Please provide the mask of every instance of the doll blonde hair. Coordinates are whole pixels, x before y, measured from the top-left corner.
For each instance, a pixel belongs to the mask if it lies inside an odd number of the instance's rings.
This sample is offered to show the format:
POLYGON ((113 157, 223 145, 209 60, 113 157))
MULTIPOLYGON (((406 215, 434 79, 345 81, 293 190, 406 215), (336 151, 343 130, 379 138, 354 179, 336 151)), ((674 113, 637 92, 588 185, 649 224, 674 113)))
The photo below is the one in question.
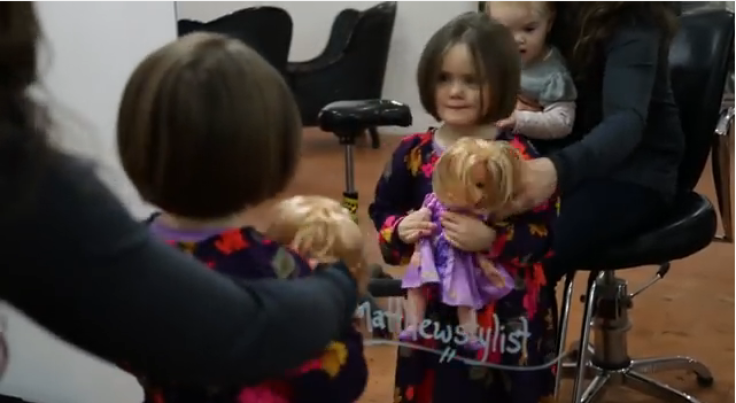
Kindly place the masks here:
POLYGON ((267 237, 276 242, 289 246, 306 258, 313 259, 321 263, 326 263, 342 261, 347 265, 358 282, 360 291, 364 291, 368 281, 367 266, 364 255, 364 240, 363 235, 359 227, 352 218, 348 210, 332 199, 320 196, 294 196, 278 203, 274 210, 274 218, 265 233, 267 237))
POLYGON ((432 181, 433 191, 440 202, 448 206, 457 205, 465 205, 469 207, 486 209, 492 212, 500 210, 510 202, 515 195, 521 169, 521 160, 520 153, 507 141, 491 141, 474 138, 466 137, 460 139, 451 146, 446 149, 436 163, 433 173, 432 181))

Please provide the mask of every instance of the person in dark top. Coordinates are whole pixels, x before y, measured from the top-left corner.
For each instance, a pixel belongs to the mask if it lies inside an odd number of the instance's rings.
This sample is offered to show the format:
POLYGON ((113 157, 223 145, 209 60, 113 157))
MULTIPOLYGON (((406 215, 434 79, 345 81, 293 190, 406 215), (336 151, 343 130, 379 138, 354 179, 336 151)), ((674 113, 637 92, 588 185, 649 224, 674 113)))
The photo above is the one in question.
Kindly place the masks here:
MULTIPOLYGON (((296 230, 296 226, 305 226, 298 237, 301 243, 319 242, 320 250, 290 249, 294 237, 267 237, 257 231, 243 218, 248 206, 261 201, 267 189, 280 189, 295 168, 289 159, 279 160, 284 153, 291 153, 298 138, 292 128, 297 119, 285 119, 283 107, 292 107, 289 90, 278 72, 262 57, 239 40, 214 33, 191 33, 152 52, 135 70, 125 88, 118 118, 117 142, 123 168, 142 197, 162 210, 148 222, 154 234, 205 263, 213 270, 240 281, 273 278, 291 280, 312 276, 312 268, 296 254, 307 253, 311 260, 326 261, 316 253, 327 247, 326 237, 340 241, 348 233, 352 241, 340 250, 355 248, 352 254, 336 255, 362 279, 353 255, 362 256, 363 238, 359 228, 337 202, 333 202, 340 220, 325 222, 289 220, 278 227, 296 230), (262 136, 269 128, 278 134, 270 137, 262 136), (246 161, 258 161, 259 171, 246 161)), ((146 375, 145 369, 127 368, 138 375, 144 390, 146 403, 239 403, 244 402, 305 403, 312 402, 353 403, 361 396, 367 380, 367 368, 363 352, 362 335, 350 324, 346 324, 321 356, 295 366, 286 376, 271 378, 257 385, 194 386, 146 375)), ((284 221, 287 214, 297 214, 306 207, 292 203, 274 215, 272 226, 284 221)), ((287 334, 290 343, 299 343, 303 328, 287 334)))
MULTIPOLYGON (((136 220, 99 180, 91 166, 54 148, 46 138, 50 130, 46 108, 28 93, 37 80, 37 45, 42 35, 32 2, 0 2, 0 246, 0 297, 24 312, 42 326, 79 347, 113 363, 124 363, 152 377, 197 385, 254 384, 268 378, 280 376, 309 359, 315 358, 351 324, 356 305, 356 283, 344 265, 337 264, 321 269, 308 278, 291 281, 269 280, 235 282, 153 236, 145 226, 136 220)), ((297 109, 284 83, 274 87, 261 86, 262 92, 249 98, 251 113, 259 113, 261 104, 280 108, 276 124, 259 127, 261 149, 241 158, 242 172, 253 172, 240 182, 255 202, 271 197, 284 187, 298 160, 300 129, 297 109)), ((242 130, 237 123, 214 116, 212 120, 197 123, 242 130)), ((241 101, 221 98, 216 91, 198 95, 213 103, 241 101)), ((179 88, 182 103, 187 103, 186 88, 179 88)), ((209 60, 198 61, 206 71, 209 60)), ((208 150, 198 149, 191 159, 208 150)))
POLYGON ((561 193, 561 214, 554 228, 553 257, 546 262, 545 271, 552 284, 612 243, 637 234, 657 219, 676 193, 678 167, 684 151, 684 136, 671 87, 668 66, 669 45, 676 29, 676 17, 670 4, 662 2, 558 2, 559 19, 552 34, 553 41, 567 58, 578 90, 577 114, 572 135, 560 142, 536 142, 548 157, 529 161, 524 190, 517 199, 517 209, 523 211, 545 200, 558 188, 561 193))

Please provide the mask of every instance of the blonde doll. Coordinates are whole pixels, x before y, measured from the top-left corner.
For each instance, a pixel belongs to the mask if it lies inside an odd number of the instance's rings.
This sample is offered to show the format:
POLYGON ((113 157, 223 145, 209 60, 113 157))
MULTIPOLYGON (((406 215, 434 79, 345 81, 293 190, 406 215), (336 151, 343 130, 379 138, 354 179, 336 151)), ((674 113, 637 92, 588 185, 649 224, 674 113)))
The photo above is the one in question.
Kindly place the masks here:
MULTIPOLYGON (((457 307, 458 321, 468 338, 470 349, 479 349, 475 312, 490 302, 502 298, 510 292, 513 286, 513 281, 504 268, 492 260, 488 254, 464 251, 455 247, 445 238, 443 229, 419 239, 401 286, 408 289, 409 306, 413 312, 408 313, 406 329, 399 335, 401 339, 415 339, 425 315, 426 302, 421 286, 428 284, 439 284, 442 303, 457 307)), ((512 198, 520 169, 521 162, 518 152, 507 141, 490 141, 468 137, 460 139, 446 150, 437 161, 432 178, 433 193, 426 195, 423 206, 431 211, 431 220, 438 224, 442 213, 447 210, 477 216, 484 221, 499 219, 500 211, 512 198)))
POLYGON ((322 263, 327 263, 341 260, 347 265, 359 283, 359 292, 364 293, 370 276, 364 257, 364 240, 362 232, 347 210, 336 201, 326 197, 318 196, 294 196, 277 204, 274 211, 274 218, 266 232, 266 237, 284 245, 288 245, 299 254, 314 261, 322 263))

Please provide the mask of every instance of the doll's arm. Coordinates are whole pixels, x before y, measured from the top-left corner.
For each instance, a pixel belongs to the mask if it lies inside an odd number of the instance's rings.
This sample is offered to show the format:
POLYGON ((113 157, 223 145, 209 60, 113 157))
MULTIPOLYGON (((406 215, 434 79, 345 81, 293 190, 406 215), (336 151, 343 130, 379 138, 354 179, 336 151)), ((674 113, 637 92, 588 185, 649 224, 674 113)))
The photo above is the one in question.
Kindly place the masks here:
POLYGON ((546 257, 550 251, 552 238, 549 230, 554 223, 559 213, 559 197, 555 194, 552 198, 528 212, 508 218, 501 222, 496 222, 491 225, 497 232, 496 239, 492 245, 491 256, 496 257, 503 262, 510 262, 518 266, 530 266, 546 257))

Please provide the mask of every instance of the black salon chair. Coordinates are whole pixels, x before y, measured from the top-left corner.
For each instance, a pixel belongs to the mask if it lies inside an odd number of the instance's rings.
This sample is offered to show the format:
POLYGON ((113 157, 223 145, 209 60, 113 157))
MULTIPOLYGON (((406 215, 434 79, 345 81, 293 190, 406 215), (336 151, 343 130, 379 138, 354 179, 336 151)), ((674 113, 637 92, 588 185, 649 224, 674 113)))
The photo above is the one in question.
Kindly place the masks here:
MULTIPOLYGON (((289 82, 300 109, 303 125, 308 127, 319 125, 318 115, 321 109, 333 102, 347 100, 380 99, 383 88, 389 50, 398 6, 396 2, 383 2, 362 11, 345 10, 337 16, 327 45, 322 53, 312 60, 288 63, 289 82)), ((372 148, 380 148, 380 139, 376 128, 370 126, 365 128, 370 135, 372 148)))
POLYGON ((189 19, 182 19, 177 22, 177 33, 179 37, 184 36, 201 29, 204 23, 200 21, 189 19))
POLYGON ((284 9, 268 6, 260 6, 246 8, 224 15, 205 23, 188 20, 183 20, 178 23, 179 34, 200 31, 224 34, 240 40, 257 52, 285 77, 293 29, 293 23, 289 14, 284 9))
MULTIPOLYGON (((581 338, 574 352, 575 362, 563 362, 558 373, 560 377, 575 379, 572 403, 599 402, 607 388, 613 385, 621 385, 667 402, 698 402, 695 398, 651 378, 646 375, 663 371, 684 370, 694 372, 700 386, 709 386, 714 382, 711 373, 704 365, 692 358, 681 356, 640 359, 631 359, 627 349, 627 333, 631 325, 628 316, 634 297, 665 276, 670 267, 670 262, 690 256, 708 246, 715 236, 717 221, 714 209, 708 199, 692 191, 703 172, 719 117, 720 107, 730 61, 733 57, 734 23, 733 14, 724 10, 704 10, 681 16, 681 29, 673 43, 669 58, 672 84, 686 138, 685 154, 679 172, 679 193, 669 217, 638 237, 601 253, 582 270, 589 271, 588 287, 584 299, 584 308, 581 338), (629 292, 626 281, 616 276, 617 270, 656 264, 660 269, 651 281, 636 291, 629 292), (591 328, 595 333, 593 344, 589 343, 591 328), (592 379, 585 389, 583 383, 585 379, 592 379)), ((561 354, 564 346, 571 300, 574 273, 566 277, 561 317, 559 344, 561 354)))

